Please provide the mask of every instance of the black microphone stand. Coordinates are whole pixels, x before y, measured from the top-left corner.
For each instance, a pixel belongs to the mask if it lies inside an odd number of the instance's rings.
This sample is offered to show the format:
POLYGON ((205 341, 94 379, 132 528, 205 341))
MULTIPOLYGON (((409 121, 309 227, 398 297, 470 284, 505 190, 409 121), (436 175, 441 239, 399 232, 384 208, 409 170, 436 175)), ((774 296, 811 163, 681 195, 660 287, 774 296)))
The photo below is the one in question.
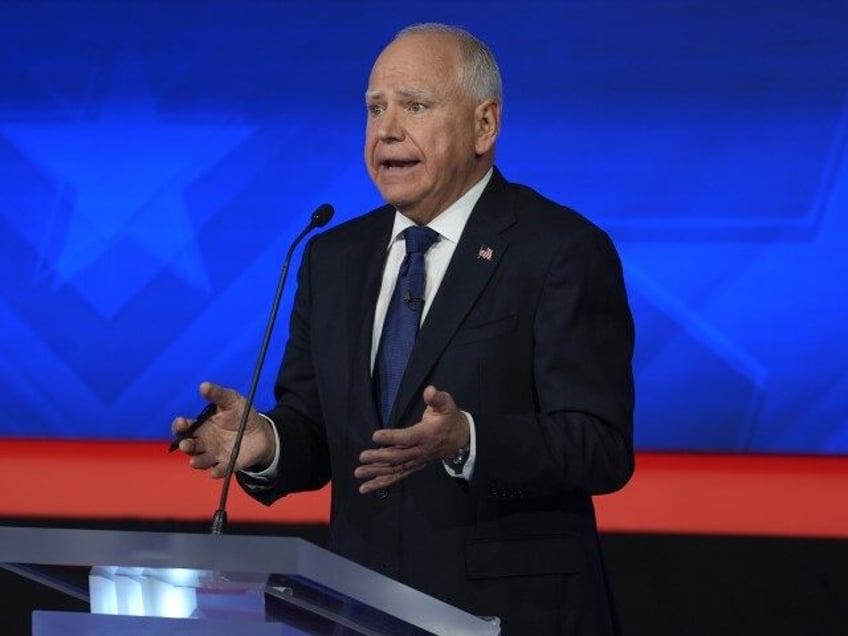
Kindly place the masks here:
POLYGON ((225 472, 218 508, 214 514, 210 532, 214 535, 222 535, 227 522, 226 506, 230 484, 244 435, 246 430, 247 422, 253 403, 279 308, 292 255, 296 247, 305 236, 314 229, 326 225, 335 213, 333 207, 328 204, 323 204, 312 214, 309 225, 294 239, 290 246, 283 263, 271 310, 247 395, 237 430, 236 436, 225 472))

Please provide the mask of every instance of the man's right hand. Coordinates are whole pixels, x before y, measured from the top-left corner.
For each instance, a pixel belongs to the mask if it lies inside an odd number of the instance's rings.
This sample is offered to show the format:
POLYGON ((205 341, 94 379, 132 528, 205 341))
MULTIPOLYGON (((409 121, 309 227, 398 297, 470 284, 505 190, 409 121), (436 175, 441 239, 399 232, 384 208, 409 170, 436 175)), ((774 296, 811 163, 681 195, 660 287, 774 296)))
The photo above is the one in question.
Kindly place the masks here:
MULTIPOLYGON (((217 406, 217 412, 190 437, 180 441, 178 449, 190 457, 190 465, 196 469, 209 471, 211 477, 218 479, 224 477, 246 399, 236 391, 208 382, 200 384, 200 394, 207 400, 217 406)), ((234 471, 271 466, 275 453, 275 437, 270 424, 251 408, 234 471)), ((179 416, 172 422, 172 433, 179 436, 190 427, 192 421, 179 416)))

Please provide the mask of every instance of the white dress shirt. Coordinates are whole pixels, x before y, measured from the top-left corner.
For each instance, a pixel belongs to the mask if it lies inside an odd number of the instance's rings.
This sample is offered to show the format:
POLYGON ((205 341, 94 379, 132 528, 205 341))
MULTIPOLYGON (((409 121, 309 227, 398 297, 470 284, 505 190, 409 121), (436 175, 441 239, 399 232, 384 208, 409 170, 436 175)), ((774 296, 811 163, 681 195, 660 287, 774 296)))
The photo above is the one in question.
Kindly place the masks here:
MULTIPOLYGON (((425 255, 426 274, 424 296, 424 304, 421 319, 423 325, 470 215, 491 177, 491 170, 459 199, 426 225, 439 234, 439 241, 432 245, 425 255)), ((372 373, 389 304, 395 285, 400 266, 406 253, 403 231, 415 223, 396 210, 392 234, 387 247, 388 253, 384 267, 381 286, 376 306, 372 335, 371 358, 372 373)), ((454 477, 470 480, 473 473, 474 462, 476 458, 476 433, 473 417, 467 412, 463 411, 469 421, 470 437, 469 455, 460 473, 455 472, 448 464, 444 463, 445 470, 454 477)), ((441 390, 449 390, 449 387, 435 387, 441 390)))

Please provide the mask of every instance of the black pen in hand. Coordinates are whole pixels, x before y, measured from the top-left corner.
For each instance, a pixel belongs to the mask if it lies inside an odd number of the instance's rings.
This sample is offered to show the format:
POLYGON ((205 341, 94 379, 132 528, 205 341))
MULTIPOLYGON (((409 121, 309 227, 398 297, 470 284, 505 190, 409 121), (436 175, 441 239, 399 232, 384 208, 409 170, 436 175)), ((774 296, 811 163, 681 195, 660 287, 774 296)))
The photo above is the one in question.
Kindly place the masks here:
POLYGON ((179 447, 179 443, 183 440, 192 437, 197 430, 208 420, 217 413, 217 406, 213 403, 209 403, 204 408, 192 422, 186 430, 178 434, 175 440, 169 445, 168 452, 174 452, 179 447))

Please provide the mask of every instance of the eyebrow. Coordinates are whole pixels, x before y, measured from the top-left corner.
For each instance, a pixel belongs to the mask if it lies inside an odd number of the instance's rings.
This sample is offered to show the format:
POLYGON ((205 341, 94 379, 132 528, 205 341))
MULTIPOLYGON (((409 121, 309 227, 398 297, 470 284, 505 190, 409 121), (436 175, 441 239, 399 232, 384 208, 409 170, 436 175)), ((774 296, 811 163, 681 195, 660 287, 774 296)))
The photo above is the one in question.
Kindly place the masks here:
MULTIPOLYGON (((422 99, 430 97, 430 93, 424 90, 410 88, 406 88, 396 91, 397 94, 402 97, 414 99, 422 99)), ((383 91, 377 91, 367 90, 365 93, 365 97, 366 101, 371 101, 383 97, 383 91)))

